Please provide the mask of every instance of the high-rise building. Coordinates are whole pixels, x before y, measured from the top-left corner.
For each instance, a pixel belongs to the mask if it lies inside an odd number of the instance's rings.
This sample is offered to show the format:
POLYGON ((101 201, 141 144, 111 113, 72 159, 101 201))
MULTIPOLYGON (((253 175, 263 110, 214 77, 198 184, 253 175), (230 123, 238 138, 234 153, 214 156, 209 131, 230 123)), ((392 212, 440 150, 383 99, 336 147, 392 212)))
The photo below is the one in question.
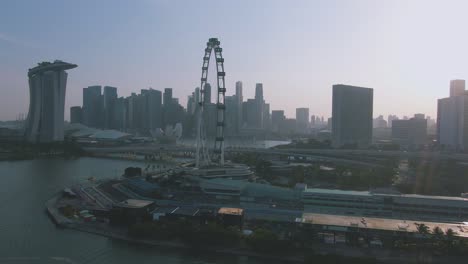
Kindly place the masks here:
POLYGON ((115 115, 115 105, 118 97, 117 92, 117 88, 115 87, 108 86, 104 86, 104 92, 103 97, 104 95, 103 104, 104 124, 104 128, 110 129, 114 129, 116 128, 115 115))
POLYGON ((297 126, 295 131, 302 134, 307 133, 309 126, 309 108, 296 108, 296 124, 297 126))
POLYGON ((262 120, 263 118, 262 127, 263 129, 267 131, 269 131, 271 128, 271 119, 270 108, 270 104, 268 103, 264 103, 263 106, 263 115, 262 120))
POLYGON ((287 118, 283 121, 283 126, 280 128, 280 132, 284 134, 294 134, 296 126, 297 120, 292 118, 287 118))
POLYGON ((29 110, 26 124, 25 133, 26 140, 32 142, 44 142, 63 141, 64 137, 64 116, 65 98, 67 79, 68 74, 64 71, 77 67, 77 65, 56 60, 52 63, 48 62, 43 62, 28 71, 30 98, 29 110))
POLYGON ((243 100, 243 83, 241 81, 237 81, 235 84, 236 90, 235 89, 235 94, 237 97, 238 101, 242 102, 243 100))
POLYGON ((242 105, 243 111, 243 116, 245 127, 251 129, 255 128, 258 129, 259 127, 258 112, 257 101, 254 99, 249 99, 245 102, 243 102, 243 107, 242 105))
POLYGON ((272 126, 271 124, 272 131, 277 133, 281 131, 283 127, 284 122, 286 118, 285 119, 284 111, 282 110, 272 110, 271 115, 271 120, 272 126))
POLYGON ((236 85, 236 89, 235 93, 237 101, 237 123, 238 121, 237 128, 239 134, 241 127, 242 129, 243 121, 243 107, 242 109, 243 103, 243 85, 241 81, 237 81, 235 85, 236 85))
POLYGON ((136 107, 138 103, 137 101, 138 97, 136 93, 132 93, 129 97, 126 98, 127 114, 126 112, 127 125, 127 129, 132 130, 136 129, 138 121, 137 120, 138 116, 137 115, 136 107))
POLYGON ((161 91, 150 88, 144 96, 145 96, 145 104, 146 108, 144 109, 146 113, 145 117, 148 124, 146 127, 151 130, 159 128, 163 128, 163 124, 162 120, 163 116, 162 105, 162 95, 161 91))
POLYGON ((211 93, 211 85, 208 83, 206 83, 204 89, 204 103, 206 104, 210 104, 212 103, 211 96, 212 98, 211 93))
POLYGON ((340 84, 333 85, 332 112, 332 142, 334 147, 352 146, 361 147, 366 147, 370 145, 372 141, 373 109, 373 89, 340 84))
POLYGON ((264 99, 263 94, 263 85, 262 83, 258 83, 256 84, 255 95, 255 99, 261 101, 265 100, 264 99))
POLYGON ((450 83, 450 97, 452 97, 462 95, 465 93, 465 80, 455 79, 457 80, 451 80, 450 83))
POLYGON ((315 127, 316 125, 316 119, 315 115, 312 115, 310 119, 310 123, 311 127, 315 127))
POLYGON ((168 105, 172 104, 173 100, 173 93, 172 88, 165 88, 164 91, 163 99, 163 103, 164 107, 167 105, 168 105))
POLYGON ((79 106, 74 106, 70 108, 70 123, 82 123, 82 108, 79 106))
POLYGON ((468 150, 468 94, 465 93, 464 88, 464 80, 455 80, 450 82, 450 97, 438 99, 437 118, 437 137, 439 145, 445 148, 453 150, 468 150))
POLYGON ((195 106, 194 95, 194 91, 192 94, 187 97, 187 107, 186 105, 187 112, 188 114, 193 115, 195 111, 195 106))
POLYGON ((255 110, 253 118, 252 116, 253 124, 253 128, 263 129, 264 127, 264 115, 265 113, 264 108, 265 100, 264 102, 263 91, 263 84, 261 83, 257 83, 255 89, 255 110))
POLYGON ((231 96, 226 96, 225 99, 226 110, 225 111, 225 127, 226 135, 229 136, 233 136, 237 135, 238 129, 238 110, 237 112, 238 104, 237 97, 238 96, 235 95, 231 96))
POLYGON ((126 130, 128 126, 127 121, 127 113, 128 109, 126 104, 126 100, 124 97, 120 97, 116 100, 114 112, 115 129, 122 130, 120 131, 124 131, 126 130))
POLYGON ((194 100, 196 107, 194 108, 198 108, 198 104, 200 103, 200 88, 198 87, 195 88, 194 96, 194 100))
POLYGON ((97 128, 101 128, 103 124, 102 125, 103 117, 103 102, 101 92, 101 86, 96 85, 94 86, 90 86, 86 88, 83 88, 83 123, 87 126, 97 128))
POLYGON ((387 125, 388 127, 392 127, 392 121, 394 120, 398 120, 399 118, 395 115, 388 115, 387 121, 387 125))
POLYGON ((393 120, 392 128, 391 133, 393 141, 401 145, 410 146, 417 146, 425 144, 427 139, 427 123, 426 119, 422 118, 417 118, 416 116, 407 120, 393 120))

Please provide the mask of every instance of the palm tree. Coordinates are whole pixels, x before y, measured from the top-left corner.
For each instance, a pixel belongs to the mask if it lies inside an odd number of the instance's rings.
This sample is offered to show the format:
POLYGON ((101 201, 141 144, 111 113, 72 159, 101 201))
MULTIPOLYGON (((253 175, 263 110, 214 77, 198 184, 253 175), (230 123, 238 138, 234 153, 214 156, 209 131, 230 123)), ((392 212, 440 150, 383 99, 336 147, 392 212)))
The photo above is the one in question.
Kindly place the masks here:
POLYGON ((417 230, 419 234, 424 235, 426 235, 430 233, 430 230, 428 226, 422 223, 421 224, 417 223, 414 224, 417 226, 417 230))
POLYGON ((446 233, 447 239, 453 239, 455 237, 456 233, 453 229, 449 228, 448 230, 447 228, 445 235, 446 233))
POLYGON ((448 245, 449 247, 453 246, 453 242, 455 238, 456 233, 453 229, 449 228, 450 229, 447 229, 445 234, 447 239, 448 245))
POLYGON ((442 229, 438 226, 435 226, 432 231, 433 234, 435 238, 439 240, 440 239, 443 237, 444 233, 442 229))

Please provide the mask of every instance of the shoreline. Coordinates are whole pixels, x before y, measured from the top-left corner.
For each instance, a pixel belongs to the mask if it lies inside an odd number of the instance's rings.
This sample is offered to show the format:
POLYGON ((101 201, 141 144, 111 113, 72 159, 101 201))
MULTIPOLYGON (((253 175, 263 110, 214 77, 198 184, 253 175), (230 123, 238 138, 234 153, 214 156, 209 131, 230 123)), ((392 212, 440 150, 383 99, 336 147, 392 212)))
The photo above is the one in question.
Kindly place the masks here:
MULTIPOLYGON (((92 234, 129 243, 149 246, 164 247, 187 250, 194 249, 192 246, 180 242, 156 240, 136 239, 123 234, 119 234, 115 231, 98 229, 98 227, 93 227, 74 223, 60 214, 55 206, 54 206, 58 199, 58 195, 54 195, 54 197, 50 199, 45 203, 46 207, 46 212, 56 226, 60 228, 69 229, 92 234)), ((202 248, 195 248, 198 250, 220 254, 228 254, 237 256, 241 256, 265 259, 266 260, 280 260, 289 263, 304 263, 304 257, 287 257, 275 255, 269 255, 253 252, 249 250, 235 249, 222 249, 210 247, 204 247, 202 248)))
MULTIPOLYGON (((60 194, 56 193, 52 198, 45 202, 46 212, 57 227, 70 229, 78 231, 92 234, 129 243, 149 246, 162 247, 186 250, 197 249, 195 250, 221 254, 227 254, 235 256, 242 256, 268 260, 277 260, 289 263, 305 263, 307 249, 298 254, 292 254, 288 256, 274 255, 254 252, 250 249, 234 248, 219 248, 208 246, 198 248, 178 241, 169 241, 141 239, 129 237, 124 230, 113 229, 100 223, 90 224, 74 222, 61 214, 56 206, 57 201, 60 199, 60 194)), ((379 248, 356 248, 343 245, 331 245, 326 244, 317 246, 311 249, 311 255, 337 255, 346 258, 365 258, 374 259, 379 263, 449 263, 462 263, 458 258, 449 256, 436 256, 427 251, 409 252, 400 250, 379 248)))

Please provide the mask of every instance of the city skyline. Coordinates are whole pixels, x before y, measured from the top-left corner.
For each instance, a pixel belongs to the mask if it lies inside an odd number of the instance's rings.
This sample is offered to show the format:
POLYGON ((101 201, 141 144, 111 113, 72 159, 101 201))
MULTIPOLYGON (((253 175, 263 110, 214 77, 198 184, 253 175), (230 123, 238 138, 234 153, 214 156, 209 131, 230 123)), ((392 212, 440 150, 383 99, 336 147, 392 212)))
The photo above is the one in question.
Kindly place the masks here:
MULTIPOLYGON (((170 5, 165 1, 143 1, 135 4, 129 1, 64 3, 56 1, 34 3, 20 2, 6 3, 0 12, 0 88, 5 96, 0 97, 0 120, 10 120, 28 112, 28 83, 24 77, 29 67, 38 61, 60 59, 81 65, 70 78, 65 107, 67 120, 70 106, 80 105, 82 88, 97 84, 118 87, 120 97, 151 87, 161 91, 166 87, 173 87, 175 98, 180 98, 180 104, 185 106, 187 96, 198 86, 203 45, 208 37, 215 36, 222 40, 226 61, 227 95, 235 94, 235 81, 243 81, 244 98, 254 98, 255 83, 264 83, 264 97, 270 104, 270 110, 285 110, 286 117, 294 117, 296 107, 310 108, 310 114, 331 117, 332 84, 342 83, 374 88, 374 116, 391 114, 411 116, 420 112, 432 117, 436 117, 437 99, 448 96, 446 88, 451 79, 467 79, 468 67, 462 60, 468 55, 465 49, 468 39, 461 36, 449 47, 441 46, 442 42, 462 30, 462 15, 456 15, 468 5, 460 1, 450 1, 451 5, 440 5, 423 1, 395 1, 376 4, 369 0, 338 4, 332 1, 298 1, 290 5, 280 1, 264 7, 263 1, 209 4, 215 20, 196 16, 202 4, 187 2, 178 2, 170 5), (176 33, 186 26, 189 30, 183 36, 176 33), (35 25, 46 29, 40 32, 33 31, 35 25), (243 22, 237 19, 235 13, 243 14, 243 22)), ((214 72, 210 70, 209 81, 214 82, 214 72)))

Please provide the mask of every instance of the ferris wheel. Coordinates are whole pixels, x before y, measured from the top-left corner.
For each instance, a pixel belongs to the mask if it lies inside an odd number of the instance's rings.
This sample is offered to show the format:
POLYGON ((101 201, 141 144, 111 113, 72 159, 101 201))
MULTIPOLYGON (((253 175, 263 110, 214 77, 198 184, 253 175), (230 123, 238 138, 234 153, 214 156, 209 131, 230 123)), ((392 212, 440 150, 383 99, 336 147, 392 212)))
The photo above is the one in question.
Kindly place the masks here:
MULTIPOLYGON (((199 100, 198 104, 199 108, 198 114, 197 135, 197 144, 196 167, 205 166, 215 162, 224 165, 224 138, 225 116, 225 94, 226 90, 225 86, 225 82, 224 59, 222 55, 222 49, 220 46, 220 41, 216 38, 210 38, 205 49, 205 53, 203 59, 200 92, 199 100), (207 148, 206 139, 206 130, 204 117, 205 99, 205 86, 207 83, 208 72, 211 55, 213 50, 214 50, 216 64, 217 78, 217 90, 216 113, 216 134, 212 159, 211 159, 207 148)), ((205 120, 210 122, 213 120, 205 120)))

